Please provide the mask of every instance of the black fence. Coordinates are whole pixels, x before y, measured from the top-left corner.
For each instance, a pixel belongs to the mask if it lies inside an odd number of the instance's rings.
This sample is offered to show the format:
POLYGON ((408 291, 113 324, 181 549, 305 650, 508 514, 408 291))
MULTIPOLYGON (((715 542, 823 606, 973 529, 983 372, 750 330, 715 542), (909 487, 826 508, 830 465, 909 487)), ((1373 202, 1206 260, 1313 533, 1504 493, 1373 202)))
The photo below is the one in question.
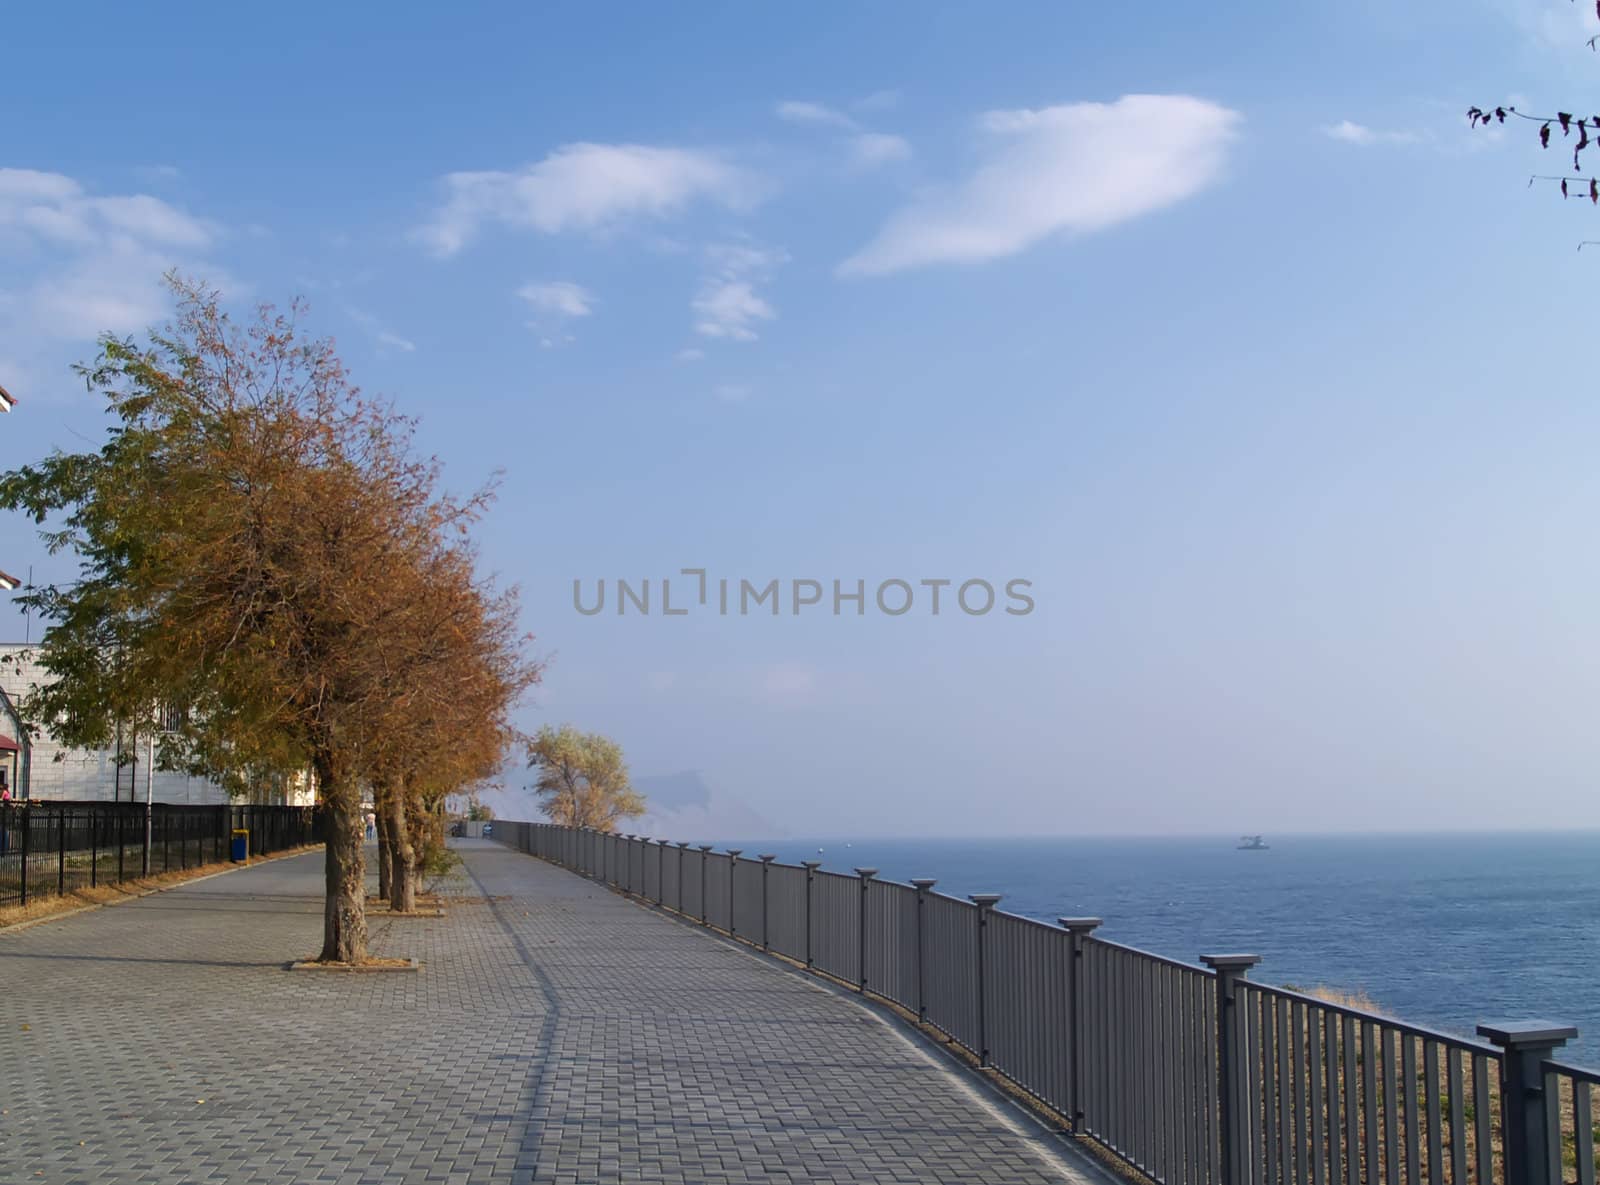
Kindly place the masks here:
POLYGON ((0 806, 0 906, 25 905, 34 900, 229 860, 233 830, 247 829, 249 854, 266 854, 321 841, 320 817, 314 808, 248 805, 181 805, 154 803, 149 809, 148 843, 144 803, 67 802, 36 799, 0 806))
POLYGON ((898 1006, 1025 1092, 1074 1132, 1099 1144, 1150 1180, 1175 1185, 1519 1185, 1596 1184, 1600 1074, 1552 1058, 1577 1030, 1544 1022, 1479 1025, 1477 1041, 1246 978, 1256 955, 1216 953, 1195 966, 1098 938, 1099 918, 1061 918, 1056 926, 1000 911, 996 894, 959 899, 934 892, 932 879, 893 884, 864 867, 849 875, 701 846, 496 819, 491 838, 605 883, 898 1006))

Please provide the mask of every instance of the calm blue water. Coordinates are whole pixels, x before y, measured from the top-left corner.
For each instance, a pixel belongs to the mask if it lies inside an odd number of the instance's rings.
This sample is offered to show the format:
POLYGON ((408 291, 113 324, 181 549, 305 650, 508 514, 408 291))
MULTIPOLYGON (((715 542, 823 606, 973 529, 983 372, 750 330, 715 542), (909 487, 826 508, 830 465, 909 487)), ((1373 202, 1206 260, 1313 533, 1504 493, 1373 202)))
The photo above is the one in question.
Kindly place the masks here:
POLYGON ((1268 852, 1236 851, 1234 839, 798 840, 743 843, 745 853, 776 852, 781 860, 819 859, 832 871, 875 865, 883 878, 939 877, 939 892, 1004 892, 1000 908, 1046 920, 1083 913, 1106 919, 1099 936, 1189 961, 1206 952, 1247 950, 1264 956, 1252 977, 1264 982, 1362 989, 1391 1015, 1469 1035, 1480 1020, 1539 1017, 1579 1026, 1574 1060, 1600 1066, 1600 833, 1513 836, 1269 837, 1268 852))

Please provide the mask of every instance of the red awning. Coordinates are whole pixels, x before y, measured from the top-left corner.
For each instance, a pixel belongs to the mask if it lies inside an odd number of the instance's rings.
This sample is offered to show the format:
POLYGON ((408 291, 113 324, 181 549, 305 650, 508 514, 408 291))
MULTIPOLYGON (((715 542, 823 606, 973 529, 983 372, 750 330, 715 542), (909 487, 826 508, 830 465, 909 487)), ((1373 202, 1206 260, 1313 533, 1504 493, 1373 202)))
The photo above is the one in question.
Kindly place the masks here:
POLYGON ((20 747, 17 742, 8 737, 0 735, 0 752, 20 752, 20 747))

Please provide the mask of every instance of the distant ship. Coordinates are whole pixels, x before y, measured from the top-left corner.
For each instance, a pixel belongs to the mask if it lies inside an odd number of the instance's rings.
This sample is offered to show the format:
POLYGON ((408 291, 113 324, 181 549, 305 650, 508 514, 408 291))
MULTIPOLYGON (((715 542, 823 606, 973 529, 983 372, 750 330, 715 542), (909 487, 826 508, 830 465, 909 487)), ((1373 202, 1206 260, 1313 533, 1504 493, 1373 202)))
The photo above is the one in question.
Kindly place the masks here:
POLYGON ((1236 850, 1268 850, 1269 846, 1263 841, 1263 837, 1259 835, 1249 836, 1240 836, 1241 838, 1236 850))

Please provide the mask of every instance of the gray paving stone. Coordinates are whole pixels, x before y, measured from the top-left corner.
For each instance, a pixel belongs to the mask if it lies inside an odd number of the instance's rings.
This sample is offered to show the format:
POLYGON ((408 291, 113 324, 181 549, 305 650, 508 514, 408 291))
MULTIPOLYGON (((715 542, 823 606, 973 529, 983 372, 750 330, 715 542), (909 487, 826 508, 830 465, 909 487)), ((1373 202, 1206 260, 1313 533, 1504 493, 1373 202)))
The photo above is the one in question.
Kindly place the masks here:
POLYGON ((601 1183, 1001 1182, 1026 1185, 1093 1178, 1060 1157, 1054 1140, 978 1100, 959 1074, 851 1000, 556 868, 487 841, 459 841, 466 872, 448 885, 448 918, 371 922, 374 953, 422 959, 421 974, 328 975, 285 971, 287 961, 313 955, 321 939, 320 854, 265 864, 0 937, 0 1182, 357 1184, 438 1182, 601 1183))

